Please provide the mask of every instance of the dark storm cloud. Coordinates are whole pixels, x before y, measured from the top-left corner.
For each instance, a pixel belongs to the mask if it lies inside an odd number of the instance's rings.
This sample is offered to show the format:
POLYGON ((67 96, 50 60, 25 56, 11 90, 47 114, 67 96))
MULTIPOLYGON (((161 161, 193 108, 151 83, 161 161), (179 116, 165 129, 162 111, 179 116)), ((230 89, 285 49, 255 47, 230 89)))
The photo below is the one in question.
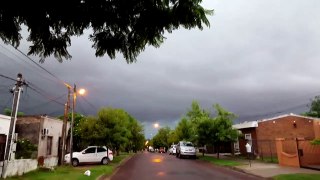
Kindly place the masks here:
MULTIPOLYGON (((264 116, 274 116, 278 113, 301 112, 306 110, 305 106, 311 98, 320 93, 320 85, 317 78, 320 77, 319 64, 320 53, 317 49, 320 45, 319 23, 320 13, 318 9, 320 2, 316 0, 311 1, 273 0, 256 1, 251 0, 221 1, 205 0, 204 5, 209 9, 215 9, 215 15, 209 17, 211 28, 206 28, 202 31, 198 30, 178 30, 166 35, 167 39, 160 48, 147 47, 139 56, 136 63, 127 64, 119 53, 116 60, 111 60, 106 56, 102 58, 96 58, 87 34, 79 38, 73 38, 72 45, 69 49, 73 60, 61 63, 49 58, 42 66, 46 68, 65 81, 71 84, 75 83, 80 87, 84 87, 89 91, 85 98, 91 105, 79 97, 79 109, 87 114, 96 114, 99 107, 110 106, 124 109, 145 124, 146 134, 156 133, 151 124, 157 121, 163 126, 174 127, 190 106, 193 100, 198 100, 203 108, 213 111, 212 105, 218 103, 239 116, 238 122, 248 120, 255 120, 264 116)), ((31 81, 45 90, 53 97, 57 97, 66 93, 66 88, 51 77, 47 79, 49 75, 43 72, 45 78, 33 69, 28 69, 21 63, 7 62, 2 60, 1 71, 15 76, 16 72, 21 70, 31 81)), ((57 111, 61 106, 49 104, 41 107, 42 112, 46 112, 46 107, 50 107, 48 111, 57 111)), ((32 103, 33 98, 40 102, 41 98, 31 94, 28 103, 32 103)), ((27 52, 27 46, 22 44, 20 48, 23 52, 27 52)), ((41 109, 34 109, 34 113, 41 109)))

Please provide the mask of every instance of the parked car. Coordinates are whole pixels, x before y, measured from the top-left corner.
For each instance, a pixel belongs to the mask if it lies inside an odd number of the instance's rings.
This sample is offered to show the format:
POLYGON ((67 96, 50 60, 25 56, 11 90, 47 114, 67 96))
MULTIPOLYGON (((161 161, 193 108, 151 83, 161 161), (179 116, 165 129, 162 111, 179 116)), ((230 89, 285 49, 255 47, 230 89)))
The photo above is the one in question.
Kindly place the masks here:
POLYGON ((169 155, 174 154, 172 155, 176 154, 176 146, 178 145, 171 145, 171 147, 169 149, 169 155))
POLYGON ((194 146, 191 142, 184 141, 180 141, 177 145, 176 150, 176 157, 182 158, 184 156, 189 157, 196 158, 196 150, 194 146))
MULTIPOLYGON (((77 166, 81 163, 100 163, 104 165, 110 163, 108 162, 113 160, 113 154, 111 150, 106 148, 106 146, 88 146, 88 147, 80 152, 73 152, 73 156, 71 162, 71 163, 73 166, 77 166)), ((66 163, 70 163, 70 153, 65 155, 65 161, 66 163)))
POLYGON ((150 145, 148 151, 151 152, 155 152, 154 148, 151 146, 150 145))
POLYGON ((159 153, 165 153, 165 148, 164 147, 160 147, 159 149, 159 153))

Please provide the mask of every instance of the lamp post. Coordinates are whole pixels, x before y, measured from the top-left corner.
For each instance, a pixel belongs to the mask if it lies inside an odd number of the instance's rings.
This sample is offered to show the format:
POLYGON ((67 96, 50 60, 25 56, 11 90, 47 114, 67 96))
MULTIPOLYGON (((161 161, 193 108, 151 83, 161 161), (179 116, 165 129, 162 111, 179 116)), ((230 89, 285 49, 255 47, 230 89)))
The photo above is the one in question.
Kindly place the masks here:
MULTIPOLYGON (((73 154, 73 135, 74 117, 74 110, 75 110, 77 94, 76 85, 74 84, 72 95, 73 96, 72 101, 71 115, 70 132, 70 140, 69 144, 70 148, 70 163, 72 162, 73 154)), ((68 98, 66 111, 65 116, 65 120, 68 115, 68 110, 70 106, 69 100, 70 101, 71 88, 72 88, 69 84, 65 83, 64 82, 65 85, 68 89, 68 98)), ((85 94, 85 90, 80 88, 79 93, 81 95, 85 94)), ((64 147, 66 143, 64 143, 63 143, 62 158, 63 160, 64 156, 64 147)), ((65 138, 63 136, 63 142, 65 141, 65 138)), ((66 127, 67 125, 65 124, 65 129, 66 127)), ((64 131, 65 133, 66 129, 64 131)))
POLYGON ((86 89, 81 89, 77 92, 75 83, 74 85, 73 92, 73 97, 72 110, 71 117, 70 134, 70 162, 72 161, 73 155, 73 135, 74 119, 74 112, 76 104, 77 93, 79 93, 80 95, 84 95, 86 91, 84 90, 86 89))

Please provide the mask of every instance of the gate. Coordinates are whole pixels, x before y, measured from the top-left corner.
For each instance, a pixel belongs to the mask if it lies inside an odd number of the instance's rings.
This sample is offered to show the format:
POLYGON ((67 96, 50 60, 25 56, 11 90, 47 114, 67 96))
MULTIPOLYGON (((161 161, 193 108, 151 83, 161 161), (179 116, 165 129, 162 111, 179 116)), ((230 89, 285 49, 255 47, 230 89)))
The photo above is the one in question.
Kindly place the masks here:
POLYGON ((297 139, 297 146, 299 158, 300 166, 304 168, 314 169, 316 170, 320 170, 320 145, 313 145, 310 143, 311 139, 297 139))

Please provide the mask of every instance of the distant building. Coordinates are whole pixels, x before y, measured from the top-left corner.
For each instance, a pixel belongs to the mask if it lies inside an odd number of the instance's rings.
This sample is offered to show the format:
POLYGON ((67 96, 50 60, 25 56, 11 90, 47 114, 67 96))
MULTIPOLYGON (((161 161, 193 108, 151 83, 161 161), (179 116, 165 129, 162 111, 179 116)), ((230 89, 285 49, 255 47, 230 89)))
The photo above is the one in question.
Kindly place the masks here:
POLYGON ((37 145, 37 151, 35 156, 38 160, 40 164, 43 163, 43 165, 49 167, 57 165, 60 157, 60 148, 62 132, 63 121, 58 119, 46 116, 25 116, 19 117, 16 123, 16 133, 18 133, 18 139, 24 138, 29 140, 33 144, 37 145))
POLYGON ((242 136, 239 140, 239 147, 241 154, 247 154, 244 146, 247 141, 252 145, 254 153, 258 155, 263 155, 267 154, 270 155, 271 153, 276 154, 275 139, 278 138, 284 138, 289 139, 302 138, 310 140, 317 138, 320 138, 320 119, 311 117, 304 116, 293 114, 287 114, 267 119, 260 120, 247 122, 242 123, 233 125, 233 128, 237 129, 242 132, 242 136))

